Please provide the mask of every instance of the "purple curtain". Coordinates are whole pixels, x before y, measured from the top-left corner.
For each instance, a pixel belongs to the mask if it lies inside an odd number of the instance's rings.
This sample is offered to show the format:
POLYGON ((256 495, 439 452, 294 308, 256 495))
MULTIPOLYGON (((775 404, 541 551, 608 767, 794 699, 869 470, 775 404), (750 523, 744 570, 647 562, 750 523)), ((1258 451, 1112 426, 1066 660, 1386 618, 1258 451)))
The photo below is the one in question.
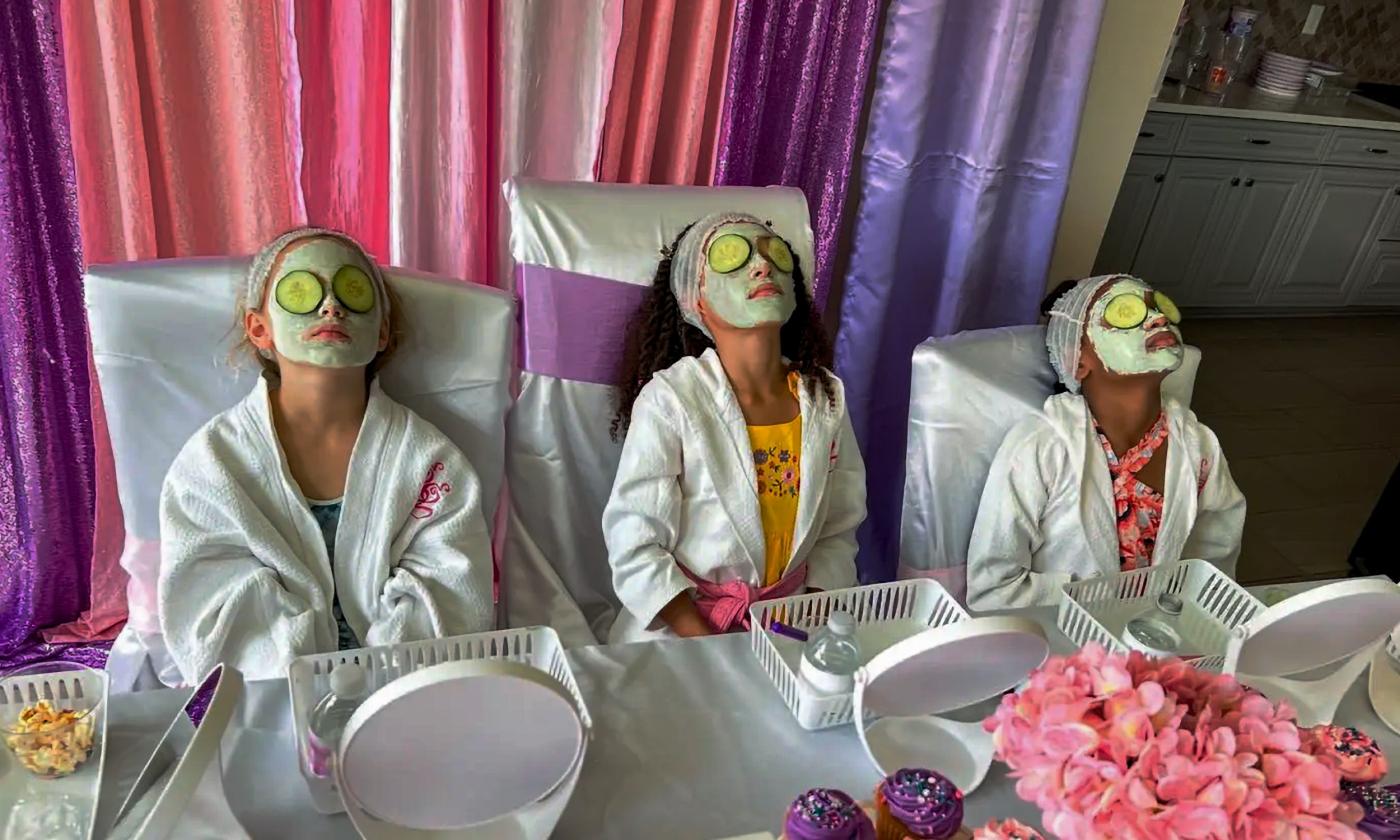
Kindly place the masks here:
POLYGON ((875 44, 881 0, 739 0, 735 13, 714 183, 718 185, 764 186, 779 185, 801 187, 807 196, 814 222, 816 268, 806 267, 819 312, 825 305, 859 131, 867 78, 875 44))
POLYGON ((54 655, 100 665, 102 653, 91 647, 60 649, 41 644, 35 631, 76 618, 88 604, 93 504, 93 456, 89 400, 88 342, 82 291, 82 262, 57 10, 54 0, 0 3, 0 266, 0 464, 0 549, 4 565, 0 580, 0 668, 54 655))
POLYGON ((870 516, 862 532, 861 579, 866 582, 889 579, 896 574, 912 352, 923 339, 964 330, 1033 322, 1043 293, 1105 0, 893 0, 887 11, 870 116, 860 163, 852 250, 842 296, 836 358, 867 465, 870 516))

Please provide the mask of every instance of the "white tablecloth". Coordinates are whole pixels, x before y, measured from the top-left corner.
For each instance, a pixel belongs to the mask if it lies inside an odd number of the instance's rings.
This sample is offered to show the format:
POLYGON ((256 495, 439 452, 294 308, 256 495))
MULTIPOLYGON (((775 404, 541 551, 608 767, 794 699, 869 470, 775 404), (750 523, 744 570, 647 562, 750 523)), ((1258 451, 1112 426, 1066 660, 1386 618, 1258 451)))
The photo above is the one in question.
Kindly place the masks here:
MULTIPOLYGON (((651 837, 704 840, 779 828, 785 807, 797 793, 814 786, 834 786, 867 797, 878 779, 850 726, 811 734, 798 727, 749 649, 746 635, 579 649, 569 654, 596 728, 578 787, 554 837, 561 838, 638 840, 651 837)), ((250 683, 224 744, 224 785, 231 807, 253 838, 354 838, 354 832, 345 816, 324 817, 314 811, 297 768, 285 680, 250 683)), ((181 693, 165 691, 112 697, 109 734, 114 740, 104 784, 104 800, 114 799, 139 769, 123 770, 125 764, 139 763, 159 737, 158 720, 168 721, 182 700, 181 693)), ((1018 799, 1000 764, 967 800, 967 823, 974 826, 994 817, 1013 817, 1038 825, 1035 809, 1018 799)), ((1336 720, 1364 729, 1400 766, 1400 740, 1373 714, 1362 675, 1344 700, 1336 720)), ((1055 653, 1072 651, 1071 643, 1054 627, 1054 610, 1040 609, 1023 612, 1045 624, 1055 653)))

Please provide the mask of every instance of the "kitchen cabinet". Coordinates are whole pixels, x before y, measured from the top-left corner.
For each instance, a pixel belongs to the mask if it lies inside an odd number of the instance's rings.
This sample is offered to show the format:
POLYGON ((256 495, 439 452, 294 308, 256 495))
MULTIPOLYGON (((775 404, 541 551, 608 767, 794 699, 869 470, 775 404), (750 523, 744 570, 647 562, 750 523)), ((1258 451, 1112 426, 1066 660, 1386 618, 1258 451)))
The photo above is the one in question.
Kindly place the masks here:
POLYGON ((1174 159, 1171 164, 1148 230, 1132 272, 1173 295, 1179 302, 1193 307, 1253 304, 1267 283, 1271 257, 1279 248, 1314 169, 1305 165, 1186 159, 1174 159))
POLYGON ((1350 295, 1349 303, 1359 305, 1393 306, 1400 305, 1400 241, 1376 242, 1359 268, 1350 295))
POLYGON ((1239 183, 1239 163, 1232 161, 1173 159, 1170 165, 1136 258, 1132 263, 1132 273, 1161 288, 1182 304, 1195 305, 1194 292, 1196 275, 1207 268, 1207 263, 1213 256, 1213 246, 1230 211, 1232 181, 1239 183))
POLYGON ((1382 208, 1393 187, 1394 177, 1383 177, 1374 170, 1347 168, 1319 168, 1304 200, 1302 212, 1288 238, 1289 244, 1282 254, 1266 298, 1271 305, 1341 306, 1346 303, 1346 283, 1353 267, 1365 254, 1382 208))
POLYGON ((1199 310, 1227 312, 1336 309, 1346 306, 1398 306, 1400 298, 1400 132, 1240 118, 1149 113, 1131 159, 1095 263, 1095 274, 1129 270, 1173 295, 1182 305, 1199 310))
POLYGON ((1138 154, 1130 159, 1113 211, 1105 231, 1103 242, 1096 259, 1093 273, 1097 275, 1126 272, 1130 270, 1153 211, 1170 162, 1168 157, 1138 154))

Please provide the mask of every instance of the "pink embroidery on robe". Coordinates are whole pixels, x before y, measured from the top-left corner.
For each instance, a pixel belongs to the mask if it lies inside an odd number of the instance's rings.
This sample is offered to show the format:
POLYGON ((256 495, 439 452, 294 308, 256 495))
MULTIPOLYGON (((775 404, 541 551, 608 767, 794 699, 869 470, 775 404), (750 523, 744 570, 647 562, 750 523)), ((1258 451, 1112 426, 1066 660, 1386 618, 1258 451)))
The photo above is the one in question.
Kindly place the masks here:
POLYGON ((444 481, 440 482, 436 480, 439 473, 445 469, 445 464, 436 461, 430 468, 420 489, 418 499, 414 505, 411 514, 413 518, 422 520, 430 517, 443 497, 451 492, 451 483, 444 481))
POLYGON ((1198 496, 1202 493, 1209 479, 1210 467, 1210 463, 1207 458, 1202 458, 1198 475, 1198 496))
POLYGON ((828 471, 832 471, 836 468, 839 456, 839 450, 838 441, 834 439, 831 443, 829 454, 829 464, 828 471))

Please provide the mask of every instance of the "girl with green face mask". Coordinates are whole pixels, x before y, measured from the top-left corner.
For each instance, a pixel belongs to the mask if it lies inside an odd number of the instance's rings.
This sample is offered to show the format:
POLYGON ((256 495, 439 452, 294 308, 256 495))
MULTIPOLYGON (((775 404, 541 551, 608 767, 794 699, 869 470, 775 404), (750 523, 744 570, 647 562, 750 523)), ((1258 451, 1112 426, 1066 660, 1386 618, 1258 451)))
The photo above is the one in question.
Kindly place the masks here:
POLYGON ((865 515, 864 468, 850 428, 839 380, 822 365, 830 353, 793 248, 771 225, 749 214, 715 213, 686 228, 664 252, 647 299, 628 330, 613 435, 626 434, 619 471, 602 521, 615 585, 623 609, 610 634, 613 641, 631 641, 659 632, 691 636, 742 629, 746 602, 817 588, 838 588, 855 584, 855 530, 865 515))
POLYGON ((1181 314, 1169 296, 1135 277, 1114 274, 1067 284, 1052 295, 1046 337, 1049 359, 1064 391, 1047 399, 1042 411, 1014 426, 998 452, 985 485, 968 555, 968 603, 980 609, 1056 602, 1063 582, 1192 558, 1210 560, 1233 574, 1240 547, 1246 502, 1232 479, 1216 436, 1187 407, 1163 394, 1163 382, 1182 365, 1186 350, 1180 328, 1181 314))
POLYGON ((281 675, 296 655, 479 631, 492 626, 492 561, 476 473, 458 448, 430 424, 383 393, 375 374, 396 345, 399 306, 376 264, 352 238, 334 231, 305 228, 289 231, 264 247, 252 260, 239 307, 239 325, 264 370, 253 392, 234 408, 214 418, 185 445, 166 477, 161 506, 162 561, 158 595, 162 630, 185 679, 191 682, 218 662, 229 662, 254 679, 281 675))

